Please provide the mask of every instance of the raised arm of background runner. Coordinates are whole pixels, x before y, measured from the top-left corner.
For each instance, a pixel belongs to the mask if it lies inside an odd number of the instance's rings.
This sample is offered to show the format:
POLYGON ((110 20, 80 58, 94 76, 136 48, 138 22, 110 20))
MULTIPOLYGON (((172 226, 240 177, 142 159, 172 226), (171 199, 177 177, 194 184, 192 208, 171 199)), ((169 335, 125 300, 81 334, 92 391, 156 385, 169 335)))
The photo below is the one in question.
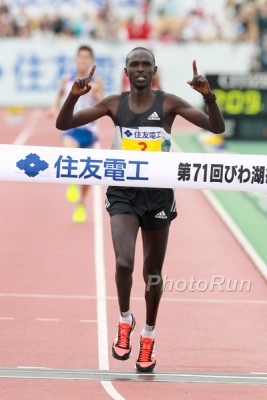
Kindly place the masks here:
POLYGON ((166 102, 167 114, 171 111, 174 115, 179 115, 194 124, 206 130, 210 131, 214 133, 223 133, 225 129, 225 124, 221 113, 219 108, 216 103, 216 97, 212 92, 210 88, 209 84, 206 78, 198 74, 197 69, 196 62, 194 59, 193 64, 193 79, 187 82, 191 87, 202 95, 204 100, 207 105, 208 115, 205 113, 193 107, 188 103, 184 100, 174 95, 170 94, 166 94, 165 98, 166 102))

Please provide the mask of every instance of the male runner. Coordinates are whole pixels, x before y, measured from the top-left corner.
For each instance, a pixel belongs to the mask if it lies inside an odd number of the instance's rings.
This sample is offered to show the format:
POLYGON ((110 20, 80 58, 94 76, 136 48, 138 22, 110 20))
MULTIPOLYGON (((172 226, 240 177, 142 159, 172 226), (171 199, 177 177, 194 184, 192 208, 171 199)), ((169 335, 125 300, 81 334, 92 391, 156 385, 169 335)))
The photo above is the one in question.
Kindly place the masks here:
MULTIPOLYGON (((94 56, 92 48, 86 45, 83 45, 78 48, 75 61, 76 67, 76 71, 71 75, 64 75, 61 82, 54 104, 50 110, 50 115, 57 114, 61 104, 61 101, 67 97, 72 87, 75 80, 87 76, 94 62, 94 56)), ((70 148, 91 148, 95 146, 99 138, 96 122, 94 121, 79 127, 67 130, 63 135, 63 146, 70 148)), ((67 199, 71 202, 77 202, 76 208, 73 214, 72 218, 74 222, 81 223, 86 221, 85 199, 90 185, 81 185, 80 190, 79 191, 76 185, 69 185, 67 192, 67 199)), ((103 98, 103 81, 98 77, 94 79, 94 86, 91 91, 80 97, 75 106, 75 112, 77 112, 92 105, 103 98)))
MULTIPOLYGON (((92 107, 75 114, 72 112, 79 97, 91 90, 90 81, 94 71, 94 67, 88 77, 75 82, 58 116, 56 124, 57 128, 65 130, 85 124, 107 115, 112 119, 116 127, 112 148, 126 150, 142 150, 146 144, 146 151, 161 151, 165 148, 164 143, 170 140, 171 128, 176 115, 180 115, 192 123, 206 130, 216 133, 222 133, 225 128, 221 113, 217 105, 215 96, 211 91, 207 80, 198 74, 195 60, 193 63, 193 79, 187 83, 202 95, 207 107, 208 114, 196 109, 182 99, 174 95, 157 90, 152 90, 151 83, 156 70, 154 55, 147 49, 138 47, 131 51, 126 58, 125 72, 131 82, 131 90, 120 95, 112 95, 103 99, 92 107), (146 138, 140 143, 140 139, 135 139, 134 134, 138 129, 138 137, 144 133, 146 138), (158 135, 152 134, 156 131, 158 135)), ((162 282, 161 273, 167 245, 170 223, 176 216, 174 193, 171 189, 135 188, 110 186, 107 190, 106 207, 110 215, 112 237, 116 260, 116 282, 120 312, 120 317, 117 336, 112 347, 112 355, 119 360, 125 360, 129 358, 131 353, 131 336, 135 328, 136 323, 130 309, 130 299, 136 239, 139 228, 141 228, 144 254, 143 273, 146 289, 151 275, 160 277, 158 284, 145 291, 146 313, 146 321, 141 334, 139 355, 136 361, 136 367, 138 371, 149 372, 153 370, 156 364, 154 352, 156 318, 162 292, 162 282)))

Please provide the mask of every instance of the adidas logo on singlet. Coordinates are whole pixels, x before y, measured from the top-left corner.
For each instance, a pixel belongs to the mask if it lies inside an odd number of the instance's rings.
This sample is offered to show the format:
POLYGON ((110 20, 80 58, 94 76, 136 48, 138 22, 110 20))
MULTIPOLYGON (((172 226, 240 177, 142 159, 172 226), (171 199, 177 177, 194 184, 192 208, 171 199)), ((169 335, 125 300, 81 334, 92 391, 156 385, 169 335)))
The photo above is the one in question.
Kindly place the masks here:
POLYGON ((165 213, 164 210, 160 212, 154 216, 154 218, 165 219, 167 219, 168 218, 165 213))
POLYGON ((153 112, 148 118, 148 120, 160 120, 160 118, 157 113, 158 112, 153 112))

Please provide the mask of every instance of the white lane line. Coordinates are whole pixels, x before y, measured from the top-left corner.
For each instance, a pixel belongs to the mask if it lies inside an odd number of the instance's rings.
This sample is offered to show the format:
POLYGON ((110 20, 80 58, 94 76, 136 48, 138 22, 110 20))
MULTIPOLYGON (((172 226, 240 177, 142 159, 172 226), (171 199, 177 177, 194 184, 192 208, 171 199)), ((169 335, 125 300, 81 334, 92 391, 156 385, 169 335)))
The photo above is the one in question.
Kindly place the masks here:
MULTIPOLYGON (((245 252, 249 257, 252 261, 265 280, 267 280, 267 265, 243 233, 235 222, 210 190, 201 190, 206 199, 220 217, 224 223, 239 243, 245 252)), ((173 143, 175 151, 183 152, 177 143, 173 143)))
POLYGON ((80 300, 96 300, 96 296, 78 295, 73 295, 49 294, 21 293, 0 293, 0 297, 28 298, 45 299, 61 299, 80 300))
MULTIPOLYGON (((40 318, 35 318, 35 321, 44 322, 57 322, 60 320, 57 318, 48 318, 38 317, 40 318)), ((97 320, 90 319, 92 320, 87 319, 83 319, 78 321, 81 323, 97 323, 97 320)), ((0 321, 9 321, 16 319, 13 317, 1 317, 0 315, 0 321)))
POLYGON ((34 320, 44 322, 57 322, 60 320, 56 318, 37 318, 34 320))
POLYGON ((97 323, 97 320, 80 320, 80 323, 97 323))
MULTIPOLYGON (((230 304, 235 305, 233 304, 256 305, 267 305, 267 301, 265 300, 240 300, 220 299, 209 299, 179 298, 168 298, 164 297, 161 301, 171 302, 190 303, 196 303, 217 304, 230 304)), ((142 296, 141 298, 133 298, 133 300, 143 300, 142 296)))
POLYGON ((13 144, 16 145, 24 145, 31 135, 37 124, 43 112, 41 111, 43 110, 34 110, 30 113, 28 122, 24 128, 18 135, 14 141, 13 144))
MULTIPOLYGON (((94 255, 96 278, 97 309, 98 333, 98 346, 99 370, 109 370, 109 352, 108 341, 107 318, 106 286, 105 274, 104 251, 103 219, 103 211, 102 190, 101 186, 95 185, 93 187, 93 199, 94 221, 94 255)), ((115 400, 126 400, 117 391, 114 387, 111 381, 101 381, 101 384, 110 397, 115 400)))
POLYGON ((252 374, 259 375, 266 375, 267 377, 267 373, 265 372, 250 372, 250 374, 254 375, 252 374))
MULTIPOLYGON (((200 303, 229 304, 236 304, 259 305, 267 305, 267 300, 250 300, 242 299, 238 300, 232 299, 219 299, 191 298, 165 297, 160 300, 163 302, 200 303)), ((48 299, 71 300, 83 300, 85 301, 90 300, 95 301, 97 298, 97 296, 90 296, 68 295, 59 295, 31 294, 9 293, 0 293, 0 298, 22 298, 29 299, 43 299, 50 300, 48 299)), ((102 298, 105 301, 117 301, 117 296, 107 296, 102 298)), ((136 301, 143 301, 145 298, 136 296, 131 298, 131 300, 136 301)))

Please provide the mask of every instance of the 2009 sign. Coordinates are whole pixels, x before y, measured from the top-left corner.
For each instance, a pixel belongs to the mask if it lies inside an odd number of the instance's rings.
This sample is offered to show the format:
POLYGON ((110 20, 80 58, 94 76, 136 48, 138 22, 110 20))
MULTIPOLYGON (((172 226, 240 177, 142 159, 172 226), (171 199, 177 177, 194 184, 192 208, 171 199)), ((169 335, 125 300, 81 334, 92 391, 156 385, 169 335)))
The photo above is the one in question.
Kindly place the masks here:
MULTIPOLYGON (((224 136, 228 139, 266 140, 267 130, 267 72, 251 72, 246 74, 211 74, 206 76, 212 89, 216 96, 218 105, 224 117, 226 127, 224 136)), ((206 111, 206 104, 203 109, 206 111)))
POLYGON ((222 89, 214 89, 218 104, 222 112, 231 115, 237 115, 241 114, 246 115, 256 115, 264 112, 265 108, 262 97, 262 93, 257 90, 246 90, 232 89, 227 91, 222 89))

